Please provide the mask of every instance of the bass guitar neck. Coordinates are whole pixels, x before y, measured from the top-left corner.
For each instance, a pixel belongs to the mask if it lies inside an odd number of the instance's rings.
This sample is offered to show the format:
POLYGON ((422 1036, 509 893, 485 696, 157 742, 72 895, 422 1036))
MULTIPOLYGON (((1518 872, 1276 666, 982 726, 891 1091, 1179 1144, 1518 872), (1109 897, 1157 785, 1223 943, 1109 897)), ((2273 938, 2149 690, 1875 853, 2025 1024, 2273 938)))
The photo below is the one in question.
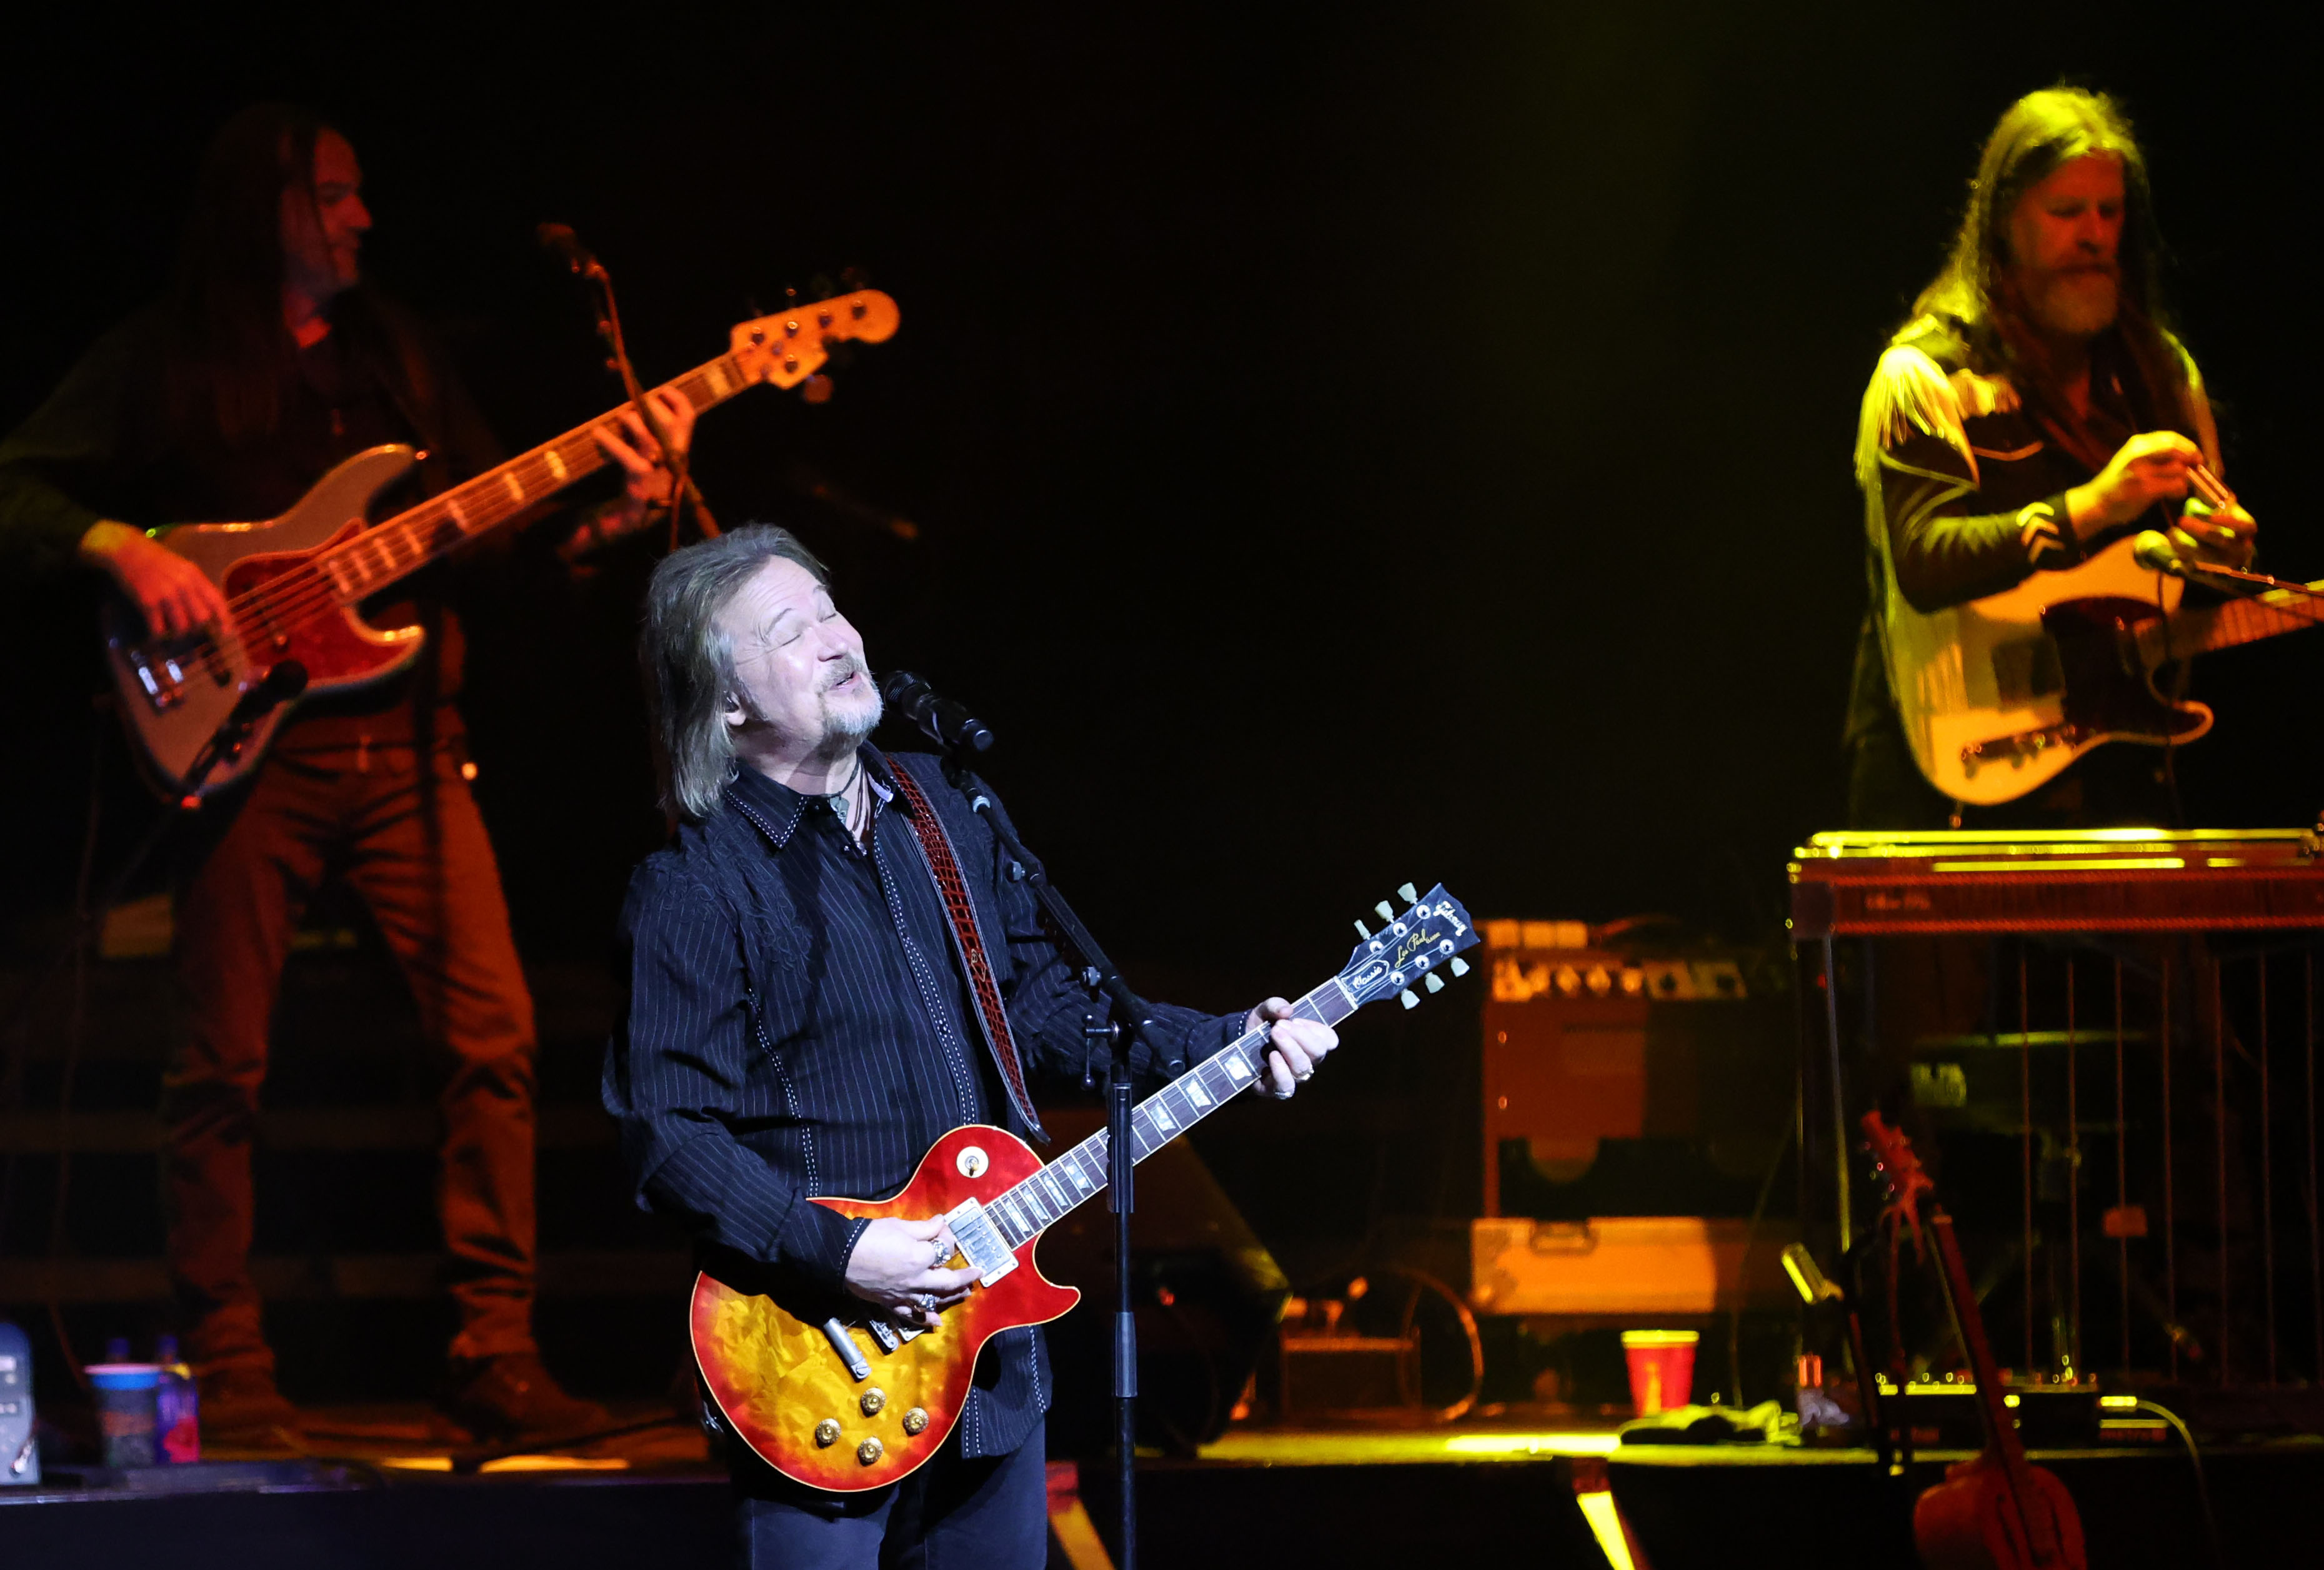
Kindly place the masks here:
MULTIPOLYGON (((127 727, 154 784, 166 797, 185 794, 189 769, 239 702, 278 666, 294 661, 305 670, 307 698, 371 685, 409 666, 422 647, 418 629, 374 629, 359 615, 359 605, 464 546, 528 514, 606 463, 594 436, 612 414, 576 427, 373 526, 365 524, 376 497, 408 473, 417 455, 404 446, 377 447, 340 463, 288 512, 266 522, 182 525, 161 535, 161 543, 202 568, 226 598, 229 622, 177 638, 152 636, 125 601, 112 601, 101 616, 108 664, 127 727)), ((796 386, 828 360, 827 341, 886 339, 899 325, 894 301, 868 289, 734 326, 727 352, 663 385, 699 414, 756 385, 796 386)), ((230 787, 256 767, 287 711, 279 708, 259 718, 235 749, 198 785, 203 797, 230 787)))

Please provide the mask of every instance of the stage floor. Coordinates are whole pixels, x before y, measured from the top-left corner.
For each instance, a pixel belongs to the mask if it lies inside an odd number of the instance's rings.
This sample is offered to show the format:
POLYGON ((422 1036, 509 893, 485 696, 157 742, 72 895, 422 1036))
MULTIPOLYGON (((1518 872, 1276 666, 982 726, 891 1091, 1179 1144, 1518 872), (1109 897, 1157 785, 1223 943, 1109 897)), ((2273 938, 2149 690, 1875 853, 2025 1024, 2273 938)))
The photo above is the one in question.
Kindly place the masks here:
MULTIPOLYGON (((1960 1452, 1926 1452, 1905 1479, 1886 1477, 1866 1451, 1619 1445, 1611 1422, 1521 1414, 1442 1427, 1403 1423, 1233 1430, 1191 1459, 1141 1458, 1139 1481, 1143 1556, 1152 1565, 1199 1563, 1210 1570, 1313 1562, 1348 1567, 1490 1562, 1600 1570, 1622 1562, 1615 1501, 1655 1570, 1750 1563, 1757 1550, 1845 1554, 1850 1565, 1911 1566, 1910 1502, 1960 1452)), ((322 1413, 311 1456, 219 1459, 198 1466, 115 1473, 52 1463, 44 1485, 0 1491, 0 1559, 14 1567, 166 1562, 175 1570, 270 1570, 276 1565, 503 1570, 514 1554, 569 1570, 725 1564, 731 1553, 725 1480, 698 1433, 676 1424, 600 1442, 577 1454, 476 1457, 447 1446, 419 1408, 367 1408, 322 1413)), ((2184 1451, 2143 1446, 2036 1454, 2074 1492, 2096 1564, 2205 1562, 2203 1516, 2184 1451)), ((2324 1439, 2207 1449, 2207 1480, 2232 1563, 2298 1563, 2310 1538, 2302 1502, 2324 1488, 2324 1439)), ((1113 1514, 1111 1468, 1082 1467, 1075 1520, 1074 1468, 1054 1470, 1052 1566, 1096 1570, 1113 1514)), ((664 1415, 647 1409, 619 1414, 641 1423, 664 1415)))

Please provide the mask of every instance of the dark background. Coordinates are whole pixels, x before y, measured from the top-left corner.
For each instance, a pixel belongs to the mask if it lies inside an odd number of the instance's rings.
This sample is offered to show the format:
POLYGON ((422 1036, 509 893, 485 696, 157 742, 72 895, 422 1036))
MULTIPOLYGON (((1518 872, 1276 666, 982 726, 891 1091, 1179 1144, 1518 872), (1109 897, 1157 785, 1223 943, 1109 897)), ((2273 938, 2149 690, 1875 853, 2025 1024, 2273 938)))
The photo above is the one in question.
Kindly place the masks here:
MULTIPOLYGON (((1750 8, 1677 5, 992 12, 945 21, 761 7, 748 24, 671 14, 602 24, 340 23, 75 41, 24 53, 4 105, 1 421, 28 411, 91 337, 157 287, 199 147, 223 115, 257 96, 300 96, 343 121, 366 166, 373 276, 442 322, 504 440, 534 442, 612 401, 577 298, 529 238, 544 217, 572 222, 615 271, 642 370, 658 378, 709 357, 756 302, 855 263, 902 304, 899 337, 858 354, 828 407, 761 390, 705 420, 699 475, 723 518, 786 520, 830 557, 878 666, 911 662, 979 706, 1005 740, 990 770, 1093 924, 1125 956, 1215 979, 1227 997, 1306 984, 1360 910, 1403 878, 1443 879, 1479 912, 1588 917, 1664 908, 1747 935, 1776 921, 1786 849, 1839 817, 1838 728, 1862 588, 1849 446, 1869 362, 1939 256, 1981 135, 2013 95, 2069 75, 2124 95, 2151 147, 2181 316, 2223 404, 2231 469, 2282 573, 2323 573, 2299 483, 2318 400, 2306 354, 2316 132, 2306 37, 2228 20, 1831 4, 1750 8), (908 546, 800 499, 785 476, 799 458, 925 531, 908 546)), ((486 797, 528 950, 598 952, 628 864, 655 840, 627 652, 643 547, 486 627, 472 706, 486 797)), ((2201 675, 2220 732, 2183 758, 2195 822, 2308 822, 2324 799, 2298 700, 2319 646, 2296 639, 2214 658, 2201 675)), ((81 742, 36 730, 9 782, 22 874, 68 869, 81 742)), ((20 688, 69 662, 46 641, 14 657, 20 688)))
MULTIPOLYGON (((215 21, 20 41, 0 113, 1 423, 29 412, 88 341, 158 287, 201 144, 227 113, 263 96, 305 98, 346 128, 366 168, 372 275, 438 321, 504 440, 527 445, 613 402, 578 298, 530 240, 540 220, 570 222, 614 271, 641 371, 660 379, 718 353, 732 324, 852 263, 901 303, 899 335, 856 353, 826 407, 761 390, 705 418, 696 472, 722 519, 788 522, 829 559, 877 666, 911 664, 974 704, 1003 739, 988 771, 1084 914, 1147 990, 1221 1008, 1310 985, 1339 962, 1351 917, 1403 879, 1443 880, 1479 914, 1601 919, 1656 909, 1740 941, 1780 940, 1785 851, 1840 815, 1839 726, 1862 592, 1860 510, 1849 469, 1857 403, 1874 357, 1940 258, 1983 133, 2014 96, 2066 77, 2121 94, 2149 143, 2181 320, 2220 401, 2231 473, 2282 574, 2324 575, 2304 482, 2312 427, 2313 41, 2224 12, 1848 4, 982 9, 937 19, 854 8, 414 18, 361 11, 268 28, 215 21), (908 546, 801 497, 800 462, 921 527, 908 546)), ((634 542, 576 583, 544 578, 478 627, 469 714, 521 946, 535 963, 599 960, 629 867, 658 841, 628 647, 651 542, 634 542)), ((6 898, 17 914, 60 908, 77 855, 90 751, 84 611, 46 586, 6 585, 6 898)), ((2323 640, 2291 638, 2214 657, 2198 684, 2221 723, 2181 765, 2195 823, 2308 823, 2324 799, 2307 696, 2323 640)), ((106 861, 147 812, 110 743, 106 861)), ((1230 1180, 1239 1202, 1293 1221, 1301 1200, 1257 1169, 1230 1180)), ((1358 1024, 1408 1085, 1433 1077, 1415 1036, 1358 1024)))

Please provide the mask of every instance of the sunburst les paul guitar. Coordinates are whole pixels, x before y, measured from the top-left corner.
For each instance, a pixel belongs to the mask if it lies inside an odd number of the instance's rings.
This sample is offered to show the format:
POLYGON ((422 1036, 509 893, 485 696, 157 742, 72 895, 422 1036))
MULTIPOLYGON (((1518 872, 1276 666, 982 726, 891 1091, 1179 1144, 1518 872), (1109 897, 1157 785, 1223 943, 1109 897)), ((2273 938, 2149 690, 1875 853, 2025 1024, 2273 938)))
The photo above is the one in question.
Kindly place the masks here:
MULTIPOLYGON (((819 1197, 813 1201, 849 1217, 944 1217, 978 1284, 929 1331, 902 1328, 861 1302, 847 1315, 739 1290, 704 1272, 691 1298, 691 1341, 706 1389, 732 1431, 774 1469, 814 1489, 853 1492, 892 1483, 933 1456, 958 1421, 980 1349, 1000 1331, 1054 1320, 1075 1305, 1080 1292, 1046 1279, 1033 1257, 1041 1233, 1108 1185, 1108 1134, 1102 1130, 1045 1165, 1025 1143, 999 1127, 971 1125, 951 1130, 927 1152, 905 1189, 886 1201, 819 1197)), ((1369 1003, 1399 996, 1407 1007, 1468 968, 1458 956, 1479 941, 1469 914, 1440 885, 1417 900, 1406 885, 1404 910, 1381 903, 1382 930, 1365 933, 1342 969, 1296 1003, 1297 1015, 1333 1024, 1369 1003)), ((1268 1033, 1262 1027, 1196 1065, 1133 1109, 1134 1158, 1141 1161, 1254 1084, 1263 1074, 1268 1033)))
MULTIPOLYGON (((362 601, 529 510, 605 464, 593 435, 601 416, 408 510, 367 527, 373 500, 411 469, 419 455, 408 445, 384 445, 357 454, 331 469, 290 511, 268 522, 184 524, 161 536, 159 542, 198 565, 223 591, 231 624, 178 638, 152 637, 125 599, 106 605, 102 625, 110 671, 128 728, 165 793, 182 795, 189 770, 242 698, 286 660, 305 667, 307 697, 367 686, 408 667, 421 649, 420 629, 383 630, 369 626, 356 611, 362 601)), ((897 305, 884 293, 864 289, 735 326, 728 352, 665 384, 700 413, 755 385, 797 386, 825 363, 831 341, 884 341, 899 325, 897 305)), ((198 788, 203 796, 226 789, 255 767, 287 712, 279 707, 260 718, 238 749, 220 761, 198 788)))
POLYGON ((2181 744, 2200 739, 2213 726, 2213 712, 2200 703, 2166 700, 2153 684, 2157 669, 2194 656, 2324 623, 2324 601, 2288 590, 2182 611, 2182 584, 2137 565, 2134 540, 2125 538, 2070 570, 2037 573, 2006 592, 1924 615, 1899 605, 1886 620, 1888 669, 1904 730, 1917 765, 1931 784, 1956 802, 1988 805, 2015 800, 2047 784, 2080 757, 2108 742, 2181 744))

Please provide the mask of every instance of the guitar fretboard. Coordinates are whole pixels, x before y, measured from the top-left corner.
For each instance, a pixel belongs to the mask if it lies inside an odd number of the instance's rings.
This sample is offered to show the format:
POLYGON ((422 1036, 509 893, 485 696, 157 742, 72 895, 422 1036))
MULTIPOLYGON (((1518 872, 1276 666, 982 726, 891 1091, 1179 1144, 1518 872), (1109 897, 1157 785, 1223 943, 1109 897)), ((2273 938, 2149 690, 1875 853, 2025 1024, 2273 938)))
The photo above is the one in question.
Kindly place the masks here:
MULTIPOLYGON (((592 434, 609 421, 603 416, 542 444, 484 474, 414 507, 319 555, 314 563, 340 606, 351 606, 604 466, 607 461, 592 434)), ((730 352, 663 385, 683 397, 697 415, 754 384, 730 352)))
MULTIPOLYGON (((1269 1026, 1262 1025, 1198 1064, 1133 1108, 1131 1121, 1133 1160, 1141 1161, 1259 1080, 1264 1073, 1269 1026)), ((983 1207, 1012 1249, 1042 1231, 1108 1185, 1109 1132, 1102 1129, 983 1207)), ((1334 1024, 1354 1012, 1359 1003, 1336 977, 1296 1002, 1294 1016, 1334 1024)))
MULTIPOLYGON (((2155 620, 2139 630, 2137 637, 2142 661, 2149 668, 2283 633, 2324 623, 2324 600, 2293 591, 2281 590, 2192 610, 2155 620)), ((2324 580, 2309 587, 2324 591, 2324 580)))

